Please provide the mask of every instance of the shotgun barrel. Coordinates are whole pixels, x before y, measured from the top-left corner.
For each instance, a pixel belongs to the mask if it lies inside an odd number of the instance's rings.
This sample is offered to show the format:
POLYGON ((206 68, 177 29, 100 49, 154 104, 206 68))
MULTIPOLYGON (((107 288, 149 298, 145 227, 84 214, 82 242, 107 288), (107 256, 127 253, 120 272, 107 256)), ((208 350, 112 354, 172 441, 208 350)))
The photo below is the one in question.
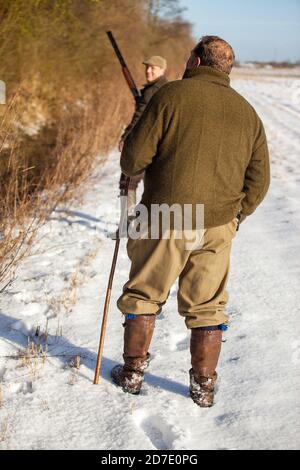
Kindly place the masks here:
POLYGON ((107 35, 115 52, 118 59, 120 63, 124 77, 134 98, 137 103, 140 98, 140 94, 139 90, 136 85, 127 65, 121 52, 114 37, 112 32, 111 31, 107 31, 107 35))

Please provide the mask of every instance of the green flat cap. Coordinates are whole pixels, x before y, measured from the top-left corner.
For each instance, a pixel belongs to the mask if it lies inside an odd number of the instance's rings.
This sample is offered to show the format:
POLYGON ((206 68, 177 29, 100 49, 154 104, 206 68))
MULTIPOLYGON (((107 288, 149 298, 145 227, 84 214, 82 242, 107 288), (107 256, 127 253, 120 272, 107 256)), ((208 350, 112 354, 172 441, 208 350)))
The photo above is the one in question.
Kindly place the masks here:
POLYGON ((143 62, 144 65, 150 65, 157 66, 163 69, 166 69, 167 67, 167 60, 160 56, 153 56, 143 62))

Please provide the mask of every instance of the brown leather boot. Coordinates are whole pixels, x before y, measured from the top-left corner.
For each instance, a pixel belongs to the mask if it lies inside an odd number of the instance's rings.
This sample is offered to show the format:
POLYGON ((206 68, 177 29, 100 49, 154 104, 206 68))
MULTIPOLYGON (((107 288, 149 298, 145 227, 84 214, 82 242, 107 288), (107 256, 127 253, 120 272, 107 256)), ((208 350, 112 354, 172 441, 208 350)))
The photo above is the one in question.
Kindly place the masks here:
POLYGON ((194 402, 201 407, 212 407, 214 400, 214 390, 217 379, 217 374, 215 371, 218 361, 221 349, 222 335, 222 331, 218 329, 212 330, 203 330, 199 328, 194 328, 191 332, 191 338, 190 347, 192 368, 190 371, 190 395, 194 402))
POLYGON ((111 372, 112 379, 117 385, 122 387, 123 391, 132 394, 139 394, 144 376, 144 370, 148 367, 150 356, 148 352, 154 329, 156 314, 152 314, 150 315, 138 315, 133 318, 126 319, 124 325, 124 352, 123 356, 124 360, 124 366, 118 365, 113 368, 111 372))

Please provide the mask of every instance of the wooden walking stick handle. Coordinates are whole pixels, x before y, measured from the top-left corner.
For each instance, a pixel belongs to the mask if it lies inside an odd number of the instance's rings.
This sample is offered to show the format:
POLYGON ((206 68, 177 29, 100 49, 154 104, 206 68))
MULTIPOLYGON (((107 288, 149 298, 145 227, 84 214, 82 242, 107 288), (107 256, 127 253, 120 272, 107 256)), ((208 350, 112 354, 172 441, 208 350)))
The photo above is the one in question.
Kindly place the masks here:
MULTIPOLYGON (((101 329, 99 346, 96 366, 94 380, 94 384, 99 384, 99 379, 101 367, 103 353, 106 328, 108 316, 109 305, 111 296, 113 280, 115 271, 120 243, 120 228, 121 230, 121 235, 123 231, 124 217, 124 212, 125 211, 121 210, 121 219, 119 227, 120 227, 117 232, 117 236, 111 269, 108 284, 105 301, 101 329)), ((126 178, 126 182, 120 193, 121 196, 127 196, 130 179, 129 177, 124 177, 126 178)), ((127 218, 124 219, 127 221, 127 218)))

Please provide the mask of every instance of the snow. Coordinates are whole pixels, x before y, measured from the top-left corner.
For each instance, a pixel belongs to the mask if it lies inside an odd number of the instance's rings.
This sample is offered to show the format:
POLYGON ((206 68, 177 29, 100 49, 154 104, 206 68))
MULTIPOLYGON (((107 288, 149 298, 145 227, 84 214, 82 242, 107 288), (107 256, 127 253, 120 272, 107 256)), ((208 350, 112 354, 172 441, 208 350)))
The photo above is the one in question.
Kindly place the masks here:
POLYGON ((114 230, 118 215, 118 153, 112 153, 105 164, 93 177, 81 207, 61 207, 54 212, 41 232, 40 240, 34 254, 25 260, 19 270, 18 277, 1 299, 0 306, 0 449, 298 449, 300 442, 300 379, 299 375, 300 349, 299 304, 298 300, 300 271, 299 215, 300 177, 299 148, 300 140, 299 117, 300 80, 293 77, 260 76, 258 71, 250 78, 236 74, 232 85, 253 104, 264 121, 269 141, 272 164, 272 184, 267 198, 254 215, 243 223, 233 245, 228 311, 231 319, 231 325, 222 349, 221 359, 218 368, 219 380, 215 406, 209 409, 199 409, 188 396, 190 359, 189 354, 189 333, 177 311, 175 285, 162 313, 158 318, 150 351, 152 356, 141 394, 137 396, 126 395, 111 382, 110 369, 122 360, 123 335, 122 318, 116 307, 116 301, 128 276, 129 265, 123 240, 121 244, 111 302, 100 382, 98 386, 92 385, 103 307, 114 245, 106 235, 114 230), (39 344, 41 350, 30 358, 27 351, 37 351, 39 344), (30 334, 36 347, 28 345, 30 334))

